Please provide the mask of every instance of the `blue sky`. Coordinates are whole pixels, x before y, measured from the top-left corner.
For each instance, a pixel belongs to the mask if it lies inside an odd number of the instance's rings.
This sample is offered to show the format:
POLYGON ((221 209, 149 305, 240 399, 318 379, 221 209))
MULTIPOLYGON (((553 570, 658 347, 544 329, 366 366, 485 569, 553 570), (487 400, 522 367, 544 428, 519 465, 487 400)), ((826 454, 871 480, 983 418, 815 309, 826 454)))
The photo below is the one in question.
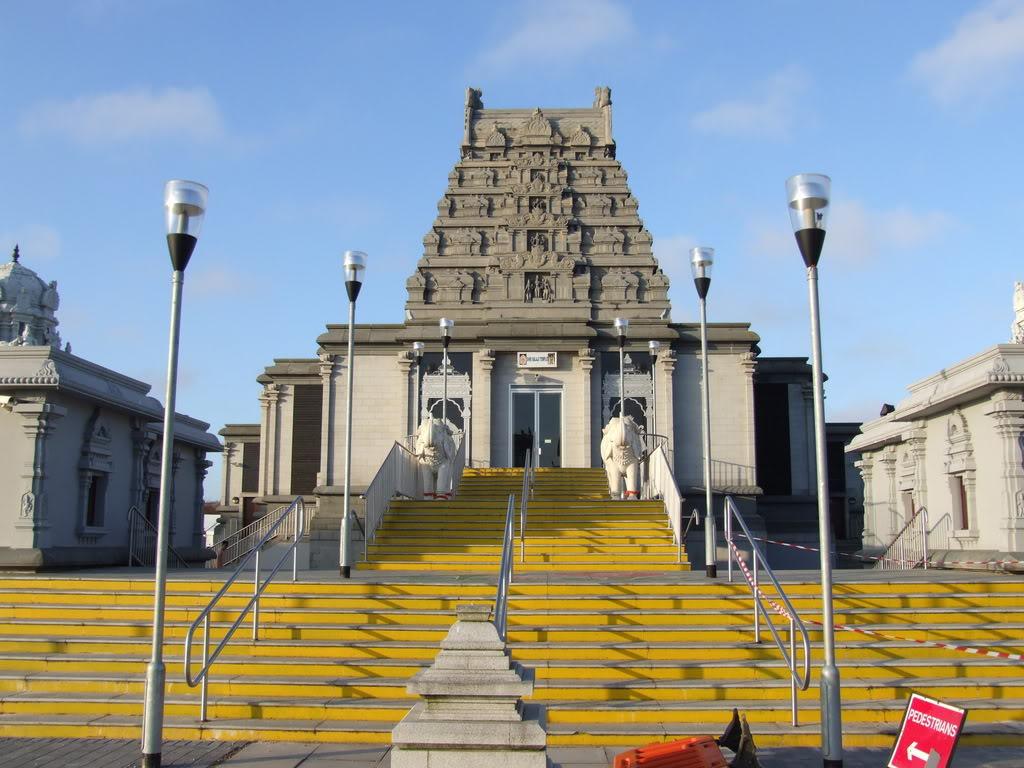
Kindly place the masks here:
MULTIPOLYGON (((710 320, 751 322, 765 355, 806 356, 810 348, 804 271, 789 228, 783 181, 797 171, 831 174, 835 201, 820 272, 828 418, 864 420, 903 396, 905 385, 1009 337, 1013 280, 1024 279, 1018 224, 1024 220, 1020 136, 1024 113, 1024 0, 823 3, 789 2, 624 2, 608 0, 484 3, 305 3, 90 0, 27 3, 0 1, 0 147, 0 250, 21 243, 24 264, 59 282, 61 331, 77 354, 154 384, 161 399, 168 322, 169 264, 163 237, 162 186, 169 177, 195 178, 211 187, 208 221, 186 279, 178 408, 219 426, 258 419, 256 375, 274 358, 312 356, 323 325, 346 317, 339 254, 348 247, 366 250, 372 259, 359 305, 360 322, 400 322, 406 278, 413 268, 459 149, 465 86, 482 87, 486 107, 588 106, 599 83, 613 87, 615 137, 657 256, 672 279, 673 319, 692 322, 698 313, 685 253, 694 244, 715 246, 718 258, 709 300, 710 320)), ((216 494, 216 466, 206 496, 216 494)))

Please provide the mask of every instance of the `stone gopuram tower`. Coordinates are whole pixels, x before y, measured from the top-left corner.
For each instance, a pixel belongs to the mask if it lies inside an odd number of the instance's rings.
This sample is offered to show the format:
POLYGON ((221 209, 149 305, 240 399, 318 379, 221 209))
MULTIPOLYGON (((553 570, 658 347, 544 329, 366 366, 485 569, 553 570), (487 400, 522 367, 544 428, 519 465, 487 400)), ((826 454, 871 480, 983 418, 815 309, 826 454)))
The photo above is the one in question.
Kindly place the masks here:
POLYGON ((667 317, 669 281, 652 255, 652 238, 638 216, 638 205, 627 184, 627 175, 615 157, 610 88, 598 87, 592 108, 560 109, 484 109, 480 90, 467 89, 461 158, 448 177, 448 187, 438 203, 438 216, 423 241, 425 251, 408 283, 407 309, 415 320, 448 317, 458 320, 529 318, 534 321, 609 322, 625 312, 631 319, 667 317))
MULTIPOLYGON (((485 109, 480 90, 467 89, 459 154, 437 203, 437 214, 407 283, 403 322, 355 326, 352 484, 357 494, 368 487, 397 441, 410 446, 410 436, 428 415, 439 419, 443 410, 465 448, 466 463, 476 467, 520 466, 533 445, 541 467, 601 467, 602 429, 619 410, 623 384, 626 413, 666 448, 683 492, 702 484, 699 329, 695 322, 672 322, 668 297, 669 278, 661 268, 616 154, 610 89, 598 87, 591 107, 575 108, 485 109), (453 319, 448 370, 444 377, 438 320, 453 319), (630 320, 621 379, 615 318, 630 320), (422 359, 412 353, 413 341, 426 344, 422 359), (656 360, 648 352, 649 341, 661 342, 656 360)), ((229 452, 260 435, 244 474, 227 465, 221 511, 248 521, 262 506, 285 503, 300 493, 318 501, 318 519, 336 530, 344 476, 348 329, 333 323, 316 339, 315 358, 278 358, 260 374, 260 424, 232 425, 223 433, 229 452)), ((721 475, 713 487, 756 495, 753 383, 758 339, 746 323, 714 323, 709 328, 714 470, 721 475)))

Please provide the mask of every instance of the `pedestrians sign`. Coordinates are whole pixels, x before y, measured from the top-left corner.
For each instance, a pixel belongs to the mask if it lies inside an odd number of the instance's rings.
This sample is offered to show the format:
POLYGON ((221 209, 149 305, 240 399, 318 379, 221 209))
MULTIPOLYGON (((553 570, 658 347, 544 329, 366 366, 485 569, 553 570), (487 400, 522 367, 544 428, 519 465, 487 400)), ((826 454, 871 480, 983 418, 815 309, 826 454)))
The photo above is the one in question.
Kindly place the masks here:
POLYGON ((915 693, 911 695, 892 754, 888 763, 888 768, 948 768, 951 764, 953 754, 966 717, 966 710, 942 703, 915 693))

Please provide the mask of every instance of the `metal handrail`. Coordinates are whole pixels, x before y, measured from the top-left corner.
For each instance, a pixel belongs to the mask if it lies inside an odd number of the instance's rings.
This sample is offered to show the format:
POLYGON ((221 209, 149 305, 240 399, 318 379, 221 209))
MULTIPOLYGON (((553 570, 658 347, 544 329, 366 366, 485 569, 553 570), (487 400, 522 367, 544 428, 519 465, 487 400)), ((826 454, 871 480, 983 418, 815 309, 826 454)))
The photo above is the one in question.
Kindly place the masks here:
MULTIPOLYGON (((226 545, 224 558, 221 563, 222 567, 233 564, 251 552, 254 547, 263 545, 254 543, 260 541, 265 542, 264 537, 271 528, 277 529, 277 523, 290 511, 290 505, 284 505, 276 508, 246 526, 223 538, 215 544, 219 548, 226 545)), ((310 521, 308 516, 303 519, 303 530, 308 529, 310 521)), ((316 507, 310 506, 308 510, 304 510, 304 514, 311 516, 316 507)), ((291 535, 294 531, 289 531, 284 535, 291 535)))
MULTIPOLYGON (((146 567, 155 565, 156 548, 158 528, 134 505, 129 508, 127 516, 129 533, 128 556, 128 566, 131 567, 136 561, 139 566, 146 567)), ((177 567, 190 568, 189 563, 172 545, 168 544, 168 554, 175 558, 177 567)))
POLYGON ((201 683, 200 720, 205 722, 207 718, 207 695, 209 671, 248 613, 252 610, 252 641, 257 643, 259 632, 259 599, 288 557, 292 554, 292 582, 297 581, 297 548, 304 532, 305 514, 303 499, 299 495, 291 504, 244 559, 190 626, 185 634, 183 668, 185 681, 190 688, 201 683), (254 557, 255 561, 253 581, 253 593, 211 655, 209 650, 210 634, 210 615, 217 604, 239 577, 254 557), (260 581, 260 555, 262 546, 276 536, 278 528, 291 518, 295 520, 293 542, 263 581, 260 581), (193 637, 201 622, 203 626, 203 665, 196 675, 191 674, 193 637))
POLYGON ((928 515, 927 508, 922 506, 913 513, 893 539, 874 565, 874 569, 895 570, 908 570, 916 568, 919 563, 924 569, 928 569, 929 552, 928 547, 928 515))
POLYGON ((524 462, 523 481, 520 502, 520 545, 521 563, 525 563, 525 534, 527 526, 528 512, 528 498, 532 496, 534 478, 533 477, 533 451, 528 451, 524 462))
POLYGON ((732 563, 734 557, 744 573, 752 592, 754 609, 754 630, 755 642, 761 643, 760 616, 764 612, 767 625, 790 671, 792 725, 798 725, 797 702, 797 690, 807 690, 810 682, 810 640, 806 628, 769 565, 757 542, 750 532, 731 496, 726 496, 725 501, 725 532, 728 555, 728 579, 732 583, 732 563), (789 621, 789 653, 761 601, 766 599, 778 613, 782 613, 789 621), (733 540, 733 518, 739 523, 743 535, 749 543, 753 554, 753 568, 749 572, 733 540), (758 570, 762 568, 774 587, 782 606, 765 597, 758 586, 758 570), (798 675, 796 665, 796 634, 798 630, 801 636, 803 651, 802 675, 798 675))
POLYGON ((647 459, 647 476, 645 483, 644 498, 649 499, 661 498, 677 549, 677 562, 682 563, 688 526, 685 533, 682 526, 683 520, 683 508, 682 499, 664 446, 659 446, 647 459))
POLYGON ((413 451, 400 441, 396 441, 378 470, 365 492, 365 503, 363 540, 364 544, 363 561, 368 562, 368 547, 373 541, 393 498, 398 494, 412 499, 419 496, 418 461, 413 451))
POLYGON ((514 514, 515 504, 515 494, 510 494, 508 498, 501 559, 498 577, 494 611, 495 623, 499 636, 503 641, 507 641, 507 621, 509 588, 511 584, 513 569, 514 514))
POLYGON ((695 524, 699 527, 701 523, 701 519, 698 510, 693 509, 690 515, 687 519, 687 524, 682 536, 683 540, 685 540, 692 526, 695 524))

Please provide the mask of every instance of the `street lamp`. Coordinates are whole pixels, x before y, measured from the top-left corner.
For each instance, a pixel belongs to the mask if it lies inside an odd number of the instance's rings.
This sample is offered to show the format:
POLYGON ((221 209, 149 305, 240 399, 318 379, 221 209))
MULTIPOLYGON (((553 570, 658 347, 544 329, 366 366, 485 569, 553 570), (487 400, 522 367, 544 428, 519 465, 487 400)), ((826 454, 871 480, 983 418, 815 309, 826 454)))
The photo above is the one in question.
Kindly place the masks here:
POLYGON ((832 595, 831 544, 831 530, 826 452, 821 341, 817 267, 825 236, 830 197, 830 177, 819 174, 799 174, 789 178, 786 183, 789 212, 796 239, 807 270, 810 311, 812 351, 812 375, 814 406, 821 579, 824 658, 820 678, 823 765, 827 768, 842 768, 842 750, 840 676, 835 661, 835 652, 832 595))
MULTIPOLYGON (((657 383, 656 378, 656 367, 658 354, 660 350, 661 344, 659 341, 651 340, 648 345, 651 362, 652 392, 651 426, 650 433, 657 435, 656 415, 657 411, 656 396, 657 383)), ((652 442, 652 451, 653 449, 653 440, 652 442)))
POLYGON ((716 526, 712 503, 711 460, 710 395, 707 332, 706 298, 711 282, 711 271, 714 259, 714 249, 707 247, 691 248, 691 268, 700 306, 701 354, 702 366, 702 422, 704 465, 704 479, 706 508, 705 527, 705 556, 706 576, 713 578, 717 577, 716 526))
POLYGON ((347 353, 346 422, 346 440, 343 513, 340 536, 340 548, 339 559, 340 573, 343 578, 350 578, 351 568, 350 526, 352 432, 354 351, 354 325, 356 301, 361 288, 363 273, 366 269, 367 255, 360 251, 349 250, 344 253, 343 261, 346 289, 349 300, 349 312, 347 342, 348 346, 347 353))
POLYGON ((619 360, 620 406, 619 418, 625 419, 625 401, 624 378, 624 349, 626 337, 626 333, 629 325, 628 319, 617 317, 614 321, 614 326, 617 330, 618 336, 619 360))
POLYGON ((454 321, 450 319, 442 317, 439 321, 439 326, 442 337, 443 349, 443 359, 442 363, 443 377, 442 420, 447 429, 447 399, 448 349, 451 338, 451 330, 454 325, 454 321))
POLYGON ((171 315, 162 443, 160 487, 154 582, 154 608, 151 659, 147 666, 142 749, 142 768, 159 768, 161 763, 165 676, 163 654, 168 538, 170 515, 175 404, 181 304, 184 272, 197 243, 207 206, 208 188, 193 181, 171 180, 165 186, 164 200, 168 249, 172 265, 171 315))
POLYGON ((414 381, 415 391, 413 421, 413 431, 415 432, 419 424, 420 394, 419 376, 422 363, 422 358, 426 345, 422 342, 417 341, 412 343, 412 350, 415 362, 415 372, 414 381))

